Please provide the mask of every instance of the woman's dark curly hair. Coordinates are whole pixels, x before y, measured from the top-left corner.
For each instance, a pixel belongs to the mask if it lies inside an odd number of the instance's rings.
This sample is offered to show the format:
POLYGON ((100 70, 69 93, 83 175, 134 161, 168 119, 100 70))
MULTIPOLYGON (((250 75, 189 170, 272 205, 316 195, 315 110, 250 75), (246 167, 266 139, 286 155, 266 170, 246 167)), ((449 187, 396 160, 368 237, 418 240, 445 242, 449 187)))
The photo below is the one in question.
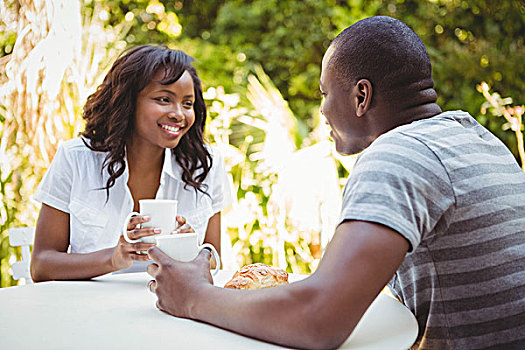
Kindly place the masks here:
POLYGON ((89 96, 83 110, 83 117, 86 121, 85 130, 80 134, 83 138, 85 145, 94 151, 108 152, 102 169, 107 168, 109 178, 104 188, 109 198, 109 190, 115 183, 116 179, 122 175, 125 169, 125 145, 133 131, 137 96, 152 80, 157 73, 164 72, 164 76, 160 83, 168 85, 178 80, 187 70, 193 79, 195 99, 194 105, 195 123, 182 138, 177 146, 172 150, 172 154, 183 170, 182 179, 186 185, 190 185, 200 192, 205 193, 206 187, 203 183, 212 165, 212 157, 204 145, 203 134, 206 118, 206 106, 203 98, 201 82, 192 64, 193 58, 179 50, 173 50, 163 46, 141 45, 124 51, 115 62, 96 92, 89 96))

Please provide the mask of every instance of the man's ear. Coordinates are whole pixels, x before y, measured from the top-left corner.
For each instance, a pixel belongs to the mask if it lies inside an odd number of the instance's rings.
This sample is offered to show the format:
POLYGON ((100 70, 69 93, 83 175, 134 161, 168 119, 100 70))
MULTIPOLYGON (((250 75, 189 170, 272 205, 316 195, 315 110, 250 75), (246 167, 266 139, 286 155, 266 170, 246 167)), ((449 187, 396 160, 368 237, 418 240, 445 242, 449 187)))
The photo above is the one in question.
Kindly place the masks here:
POLYGON ((356 113, 358 117, 363 116, 367 112, 370 107, 372 98, 372 85, 370 81, 366 79, 362 79, 357 82, 355 86, 356 98, 356 113))

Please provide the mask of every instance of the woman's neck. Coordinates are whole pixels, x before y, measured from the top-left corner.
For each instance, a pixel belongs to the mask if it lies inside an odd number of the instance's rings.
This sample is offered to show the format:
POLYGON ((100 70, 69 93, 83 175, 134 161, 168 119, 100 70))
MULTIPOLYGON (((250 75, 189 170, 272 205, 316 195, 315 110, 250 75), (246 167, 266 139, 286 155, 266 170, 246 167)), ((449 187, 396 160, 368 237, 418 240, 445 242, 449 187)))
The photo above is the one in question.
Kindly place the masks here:
POLYGON ((138 211, 138 200, 143 199, 150 199, 155 198, 160 184, 160 179, 163 166, 165 149, 154 147, 140 146, 129 142, 126 146, 126 154, 129 173, 128 183, 127 184, 134 201, 134 209, 138 211))
POLYGON ((128 164, 128 168, 131 170, 138 170, 148 172, 157 172, 162 170, 165 149, 155 146, 142 144, 138 144, 132 140, 128 141, 126 144, 126 156, 128 164))

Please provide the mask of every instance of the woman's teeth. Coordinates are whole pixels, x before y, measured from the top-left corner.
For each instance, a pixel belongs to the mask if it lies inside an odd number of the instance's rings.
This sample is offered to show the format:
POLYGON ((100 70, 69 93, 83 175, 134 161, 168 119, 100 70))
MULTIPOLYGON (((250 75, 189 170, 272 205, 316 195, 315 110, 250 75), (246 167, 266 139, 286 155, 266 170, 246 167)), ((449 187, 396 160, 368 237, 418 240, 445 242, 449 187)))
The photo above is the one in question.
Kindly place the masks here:
POLYGON ((180 127, 171 126, 165 125, 161 125, 162 128, 171 132, 178 132, 180 129, 180 127))

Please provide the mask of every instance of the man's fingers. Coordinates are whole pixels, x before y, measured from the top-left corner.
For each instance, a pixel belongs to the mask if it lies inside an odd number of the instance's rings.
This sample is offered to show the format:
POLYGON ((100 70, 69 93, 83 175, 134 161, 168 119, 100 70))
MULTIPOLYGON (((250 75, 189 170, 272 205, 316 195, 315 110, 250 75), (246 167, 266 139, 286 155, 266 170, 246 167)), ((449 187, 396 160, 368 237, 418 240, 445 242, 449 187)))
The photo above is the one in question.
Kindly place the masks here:
POLYGON ((158 274, 159 268, 158 264, 154 263, 150 264, 149 264, 146 269, 148 274, 152 277, 155 278, 156 278, 157 274, 158 274))
POLYGON ((155 280, 151 280, 149 281, 147 286, 150 292, 155 293, 156 291, 156 289, 157 285, 155 280))
POLYGON ((196 260, 205 262, 208 264, 210 263, 212 252, 211 254, 211 250, 204 248, 205 249, 201 249, 196 259, 196 260))
POLYGON ((156 302, 156 306, 160 311, 165 312, 166 312, 162 307, 160 304, 160 300, 157 300, 156 302))
POLYGON ((151 248, 148 251, 148 255, 153 259, 158 262, 162 264, 168 262, 166 261, 172 260, 169 256, 156 246, 151 248))

